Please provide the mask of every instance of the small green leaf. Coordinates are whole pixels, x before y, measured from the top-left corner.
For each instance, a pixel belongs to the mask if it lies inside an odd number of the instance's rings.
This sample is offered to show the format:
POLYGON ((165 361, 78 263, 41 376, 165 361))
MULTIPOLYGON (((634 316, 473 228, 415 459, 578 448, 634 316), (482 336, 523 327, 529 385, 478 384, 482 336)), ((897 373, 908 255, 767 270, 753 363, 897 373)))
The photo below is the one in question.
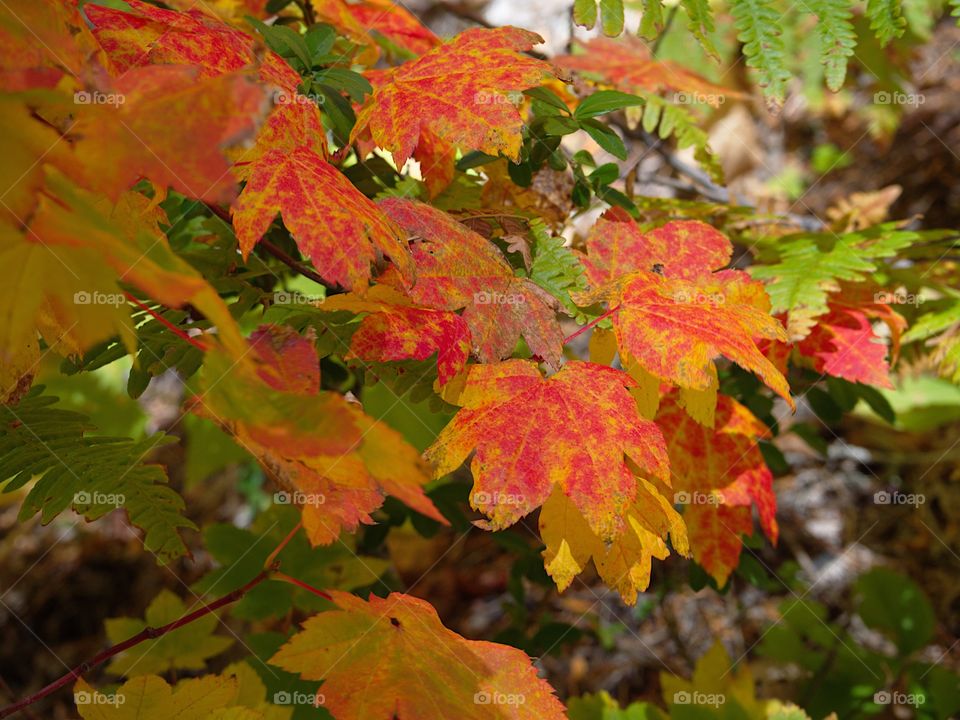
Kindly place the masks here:
POLYGON ((641 105, 645 102, 638 96, 614 90, 601 90, 594 93, 582 101, 575 111, 574 116, 580 119, 586 119, 616 111, 629 107, 641 105))

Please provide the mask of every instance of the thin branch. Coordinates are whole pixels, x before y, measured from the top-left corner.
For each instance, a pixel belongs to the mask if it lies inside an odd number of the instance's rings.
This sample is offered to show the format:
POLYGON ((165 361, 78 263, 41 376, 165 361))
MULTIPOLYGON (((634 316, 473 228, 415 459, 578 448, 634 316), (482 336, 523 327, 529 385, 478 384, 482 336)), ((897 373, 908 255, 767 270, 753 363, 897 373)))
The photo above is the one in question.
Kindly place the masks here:
POLYGON ((319 597, 332 601, 333 598, 329 594, 310 585, 309 584, 278 571, 273 572, 274 579, 284 581, 306 590, 319 597))
POLYGON ((156 320, 180 337, 195 347, 203 351, 207 350, 206 345, 202 342, 191 336, 183 330, 143 303, 129 292, 125 292, 125 295, 128 300, 150 315, 156 320))
POLYGON ((170 623, 156 628, 148 627, 131 637, 104 650, 91 659, 83 662, 64 675, 35 693, 19 701, 0 710, 0 718, 5 718, 33 704, 74 681, 92 669, 100 665, 114 656, 147 640, 155 639, 192 622, 242 598, 248 591, 270 577, 275 571, 275 566, 262 571, 254 578, 243 586, 200 608, 170 623))
MULTIPOLYGON (((264 237, 257 244, 267 252, 285 264, 297 273, 311 280, 324 287, 331 292, 336 292, 337 288, 327 282, 317 273, 303 264, 275 245, 264 237)), ((232 218, 226 210, 212 203, 206 203, 206 207, 215 215, 232 228, 232 218)))
POLYGON ((583 326, 566 338, 564 339, 563 344, 567 344, 580 335, 596 325, 603 320, 612 315, 621 307, 618 305, 608 310, 590 322, 583 326))
POLYGON ((270 554, 264 563, 264 569, 270 568, 275 562, 276 558, 302 527, 302 521, 299 521, 288 534, 270 554))
POLYGON ((257 245, 262 248, 296 272, 324 287, 330 292, 335 292, 337 288, 327 282, 317 273, 313 270, 307 267, 265 238, 262 238, 257 245))

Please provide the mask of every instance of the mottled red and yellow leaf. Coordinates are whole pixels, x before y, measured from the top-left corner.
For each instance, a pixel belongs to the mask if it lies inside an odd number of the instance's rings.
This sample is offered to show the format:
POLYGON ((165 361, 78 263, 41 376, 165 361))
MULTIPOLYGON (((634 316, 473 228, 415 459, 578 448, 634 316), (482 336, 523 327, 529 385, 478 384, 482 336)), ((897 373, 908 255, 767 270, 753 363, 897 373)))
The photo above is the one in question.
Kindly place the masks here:
POLYGON ((233 206, 233 220, 242 253, 246 257, 270 226, 278 212, 304 254, 310 258, 318 272, 325 280, 349 289, 365 289, 371 274, 371 264, 388 257, 407 279, 412 278, 412 265, 406 245, 400 238, 400 231, 375 204, 358 191, 341 173, 309 147, 299 147, 292 151, 272 150, 265 153, 253 167, 244 189, 233 206))
POLYGON ((637 499, 637 479, 630 467, 666 481, 668 472, 662 437, 656 425, 640 417, 628 389, 636 384, 626 373, 590 363, 571 362, 550 379, 544 379, 533 361, 513 360, 493 365, 474 365, 469 368, 460 391, 448 398, 462 408, 424 455, 435 465, 437 477, 453 471, 475 450, 471 468, 474 479, 471 505, 488 517, 493 530, 507 527, 544 503, 556 486, 562 490, 584 517, 592 532, 607 542, 619 535, 624 523, 623 514, 637 499))
POLYGON ((560 720, 566 716, 562 705, 522 651, 493 643, 467 640, 444 627, 429 602, 394 592, 384 599, 371 595, 368 602, 342 591, 329 591, 339 609, 310 617, 299 632, 268 661, 307 680, 323 681, 324 706, 335 717, 362 720, 385 720, 389 718, 488 720, 495 718, 519 720, 560 720))
POLYGON ((462 318, 467 323, 478 358, 483 362, 493 362, 512 356, 521 334, 533 353, 555 368, 559 367, 563 337, 556 317, 555 302, 551 296, 530 280, 517 277, 498 249, 493 244, 443 212, 425 204, 389 197, 380 203, 381 209, 415 240, 412 250, 416 279, 413 285, 387 275, 383 280, 403 289, 418 305, 439 310, 464 310, 462 318))
POLYGON ((611 208, 597 221, 585 241, 587 253, 582 259, 590 285, 600 287, 623 275, 640 270, 658 273, 669 278, 694 279, 726 266, 730 261, 733 251, 732 244, 723 234, 708 224, 698 221, 672 221, 660 227, 644 232, 628 213, 620 208, 611 208))
POLYGON ((716 384, 715 358, 722 356, 757 374, 761 380, 793 406, 786 379, 757 347, 757 340, 768 339, 786 340, 786 334, 781 324, 769 314, 769 303, 762 286, 740 270, 726 270, 690 279, 665 277, 657 272, 637 271, 604 288, 574 296, 574 300, 584 306, 603 299, 617 309, 613 315, 613 323, 621 355, 638 364, 648 373, 681 387, 696 390, 708 390, 716 384))
POLYGON ((716 106, 723 104, 726 100, 743 96, 738 92, 712 83, 705 78, 688 70, 678 63, 653 58, 645 42, 626 33, 621 39, 594 38, 583 45, 583 53, 558 57, 553 61, 561 67, 595 75, 623 92, 634 93, 672 91, 691 95, 689 102, 699 102, 716 106))
POLYGON ((764 532, 775 543, 779 537, 776 516, 776 498, 772 488, 772 475, 765 463, 757 441, 769 436, 769 430, 745 407, 728 396, 718 395, 714 426, 709 428, 695 421, 671 396, 663 400, 656 419, 666 438, 676 502, 684 506, 684 514, 693 556, 722 586, 738 563, 742 546, 741 535, 753 533, 751 506, 756 506, 764 532))
POLYGON ((470 332, 464 320, 454 312, 418 307, 405 296, 386 285, 375 285, 364 297, 353 293, 330 296, 320 308, 327 311, 347 311, 367 314, 351 337, 349 357, 355 357, 368 362, 380 362, 410 359, 422 360, 436 354, 439 383, 443 385, 463 369, 470 353, 470 332))
POLYGON ((502 154, 516 160, 521 146, 522 117, 506 92, 520 91, 538 84, 550 70, 548 63, 520 54, 543 41, 538 35, 512 26, 493 29, 470 29, 418 58, 389 71, 358 113, 353 139, 369 132, 376 145, 392 152, 398 166, 402 166, 413 154, 420 140, 422 129, 427 129, 445 143, 463 151, 478 150, 493 155, 502 154))
POLYGON ((318 357, 311 341, 284 327, 266 326, 253 335, 253 352, 237 361, 214 350, 207 353, 199 388, 201 393, 192 399, 191 410, 218 423, 261 463, 285 494, 284 500, 300 505, 307 536, 314 545, 333 543, 343 530, 355 531, 360 523, 373 523, 369 514, 382 505, 385 495, 394 495, 416 510, 442 523, 446 522, 421 489, 429 481, 429 467, 398 432, 364 414, 362 410, 339 395, 319 390, 318 357))

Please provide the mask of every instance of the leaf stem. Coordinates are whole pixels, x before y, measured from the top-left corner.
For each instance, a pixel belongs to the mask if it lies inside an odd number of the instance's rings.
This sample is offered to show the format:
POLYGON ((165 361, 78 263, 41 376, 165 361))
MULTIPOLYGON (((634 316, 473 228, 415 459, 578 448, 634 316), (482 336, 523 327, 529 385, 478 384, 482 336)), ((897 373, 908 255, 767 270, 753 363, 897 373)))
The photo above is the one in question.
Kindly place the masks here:
POLYGON ((218 599, 195 610, 170 623, 156 628, 148 627, 133 636, 102 651, 91 659, 81 663, 67 673, 35 693, 17 702, 0 709, 0 718, 5 718, 48 696, 114 656, 146 640, 155 639, 192 622, 242 598, 247 592, 268 578, 276 571, 273 567, 263 570, 251 581, 218 599))
POLYGON ((128 300, 150 315, 156 320, 180 337, 202 351, 207 349, 206 345, 202 342, 193 337, 172 323, 128 292, 124 293, 128 300))
POLYGON ((302 520, 294 526, 288 534, 270 554, 264 562, 264 569, 267 569, 274 565, 276 558, 302 527, 302 520))
POLYGON ((567 344, 580 335, 596 325, 603 320, 612 315, 621 307, 618 305, 611 308, 590 322, 583 326, 566 338, 564 339, 563 344, 567 344))
MULTIPOLYGON (((320 275, 297 260, 268 240, 264 237, 258 241, 257 245, 299 274, 311 280, 324 287, 329 291, 336 291, 336 287, 325 281, 320 275)), ((232 229, 232 221, 229 212, 212 203, 205 203, 208 209, 232 229)))
POLYGON ((292 584, 322 598, 332 601, 334 599, 329 594, 310 585, 304 582, 276 570, 273 574, 274 579, 284 581, 292 584))

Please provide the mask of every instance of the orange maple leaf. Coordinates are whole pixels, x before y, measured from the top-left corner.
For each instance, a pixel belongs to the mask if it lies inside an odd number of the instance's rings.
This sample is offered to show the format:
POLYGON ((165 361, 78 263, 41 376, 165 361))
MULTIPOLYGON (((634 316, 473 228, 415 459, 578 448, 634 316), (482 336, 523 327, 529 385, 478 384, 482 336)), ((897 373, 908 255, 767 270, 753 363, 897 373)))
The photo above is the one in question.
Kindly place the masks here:
POLYGON ((198 66, 201 76, 212 77, 243 70, 256 70, 263 81, 287 91, 294 91, 300 82, 300 76, 278 55, 262 47, 255 38, 196 8, 183 12, 162 9, 138 0, 129 0, 130 11, 122 11, 92 4, 85 5, 84 11, 93 26, 93 32, 120 73, 148 65, 180 64, 198 66))
POLYGON ((596 75, 623 92, 632 93, 672 91, 681 95, 690 95, 690 102, 701 102, 716 106, 722 104, 727 97, 742 97, 742 93, 717 85, 677 63, 653 58, 646 44, 641 40, 627 34, 622 39, 594 38, 583 45, 584 53, 557 57, 553 61, 560 67, 596 75))
POLYGON ((233 73, 211 78, 200 78, 196 67, 177 65, 136 68, 115 79, 107 95, 117 102, 87 105, 71 130, 79 139, 75 146, 79 174, 89 187, 97 189, 115 199, 143 176, 163 187, 170 186, 188 196, 211 202, 229 202, 235 195, 236 185, 224 155, 224 150, 252 139, 267 110, 265 89, 246 74, 233 73), (170 124, 170 116, 178 117, 178 123, 170 124))
POLYGON ((325 300, 320 309, 327 311, 347 311, 366 314, 351 337, 349 358, 354 357, 370 362, 380 362, 410 359, 421 360, 437 354, 438 380, 442 386, 463 369, 470 353, 470 332, 465 321, 454 312, 417 307, 405 296, 386 285, 375 285, 364 297, 351 293, 331 296, 325 300))
POLYGON ((310 258, 318 272, 324 279, 346 288, 365 288, 371 275, 370 266, 382 256, 388 257, 406 278, 411 278, 413 266, 405 243, 401 241, 399 230, 374 203, 357 190, 346 177, 309 147, 299 147, 292 151, 268 150, 253 166, 244 189, 233 206, 233 221, 242 253, 246 257, 267 230, 278 212, 300 248, 310 258))
POLYGON ((715 357, 723 356, 758 375, 762 381, 794 407, 786 379, 757 347, 757 339, 786 340, 786 333, 781 324, 769 314, 769 302, 761 283, 751 280, 747 274, 737 270, 725 270, 691 279, 665 277, 656 272, 637 271, 599 290, 576 294, 573 299, 583 306, 606 299, 614 309, 613 322, 617 344, 623 357, 638 364, 650 374, 684 388, 707 390, 716 385, 715 357))
POLYGON ((610 541, 622 530, 624 512, 637 496, 637 479, 630 467, 666 481, 668 472, 662 436, 655 423, 641 418, 628 388, 637 385, 625 372, 591 363, 571 362, 550 379, 544 379, 533 361, 511 360, 494 365, 471 365, 458 392, 450 391, 450 400, 462 408, 423 455, 435 465, 437 477, 453 471, 475 450, 471 468, 475 480, 470 504, 489 518, 492 529, 504 529, 544 503, 557 485, 584 516, 591 530, 603 540, 610 541))
POLYGON ((450 146, 463 150, 477 150, 493 155, 502 154, 517 160, 521 145, 522 117, 507 95, 507 91, 520 91, 538 84, 551 71, 548 63, 520 54, 543 41, 538 34, 512 27, 473 29, 462 32, 450 41, 388 72, 359 111, 351 140, 369 133, 376 145, 391 152, 398 167, 414 154, 424 127, 450 146))
POLYGON ((415 718, 419 720, 487 720, 495 716, 519 720, 562 720, 567 714, 547 682, 539 678, 529 658, 519 649, 488 642, 467 640, 442 626, 435 609, 426 601, 394 592, 384 599, 371 595, 367 601, 345 592, 333 590, 329 592, 338 609, 313 616, 304 623, 302 631, 291 638, 268 662, 309 680, 323 680, 324 707, 338 718, 415 718))
POLYGON ((715 229, 698 221, 672 222, 644 233, 624 211, 616 210, 604 214, 589 235, 584 265, 595 288, 572 296, 575 302, 584 306, 600 301, 609 301, 618 348, 627 366, 634 362, 648 373, 686 389, 705 391, 716 388, 716 370, 712 360, 721 355, 752 371, 793 406, 785 378, 757 347, 757 340, 769 339, 787 340, 783 326, 769 314, 770 302, 762 285, 739 270, 714 271, 728 263, 733 251, 729 240, 715 229))
POLYGON ((312 342, 283 326, 264 326, 251 336, 253 356, 235 360, 214 349, 207 353, 200 381, 200 393, 191 400, 191 411, 218 423, 258 460, 282 489, 277 501, 299 504, 307 536, 314 545, 334 543, 342 530, 355 531, 360 523, 373 523, 369 514, 382 505, 385 495, 393 495, 419 512, 447 524, 421 488, 429 481, 428 466, 398 432, 371 418, 338 394, 319 391, 319 360, 312 342))
POLYGON ((404 7, 389 0, 361 0, 357 3, 344 0, 310 0, 318 21, 329 23, 350 39, 361 45, 374 45, 376 40, 371 31, 378 33, 397 46, 415 55, 423 54, 440 44, 441 40, 404 7))
POLYGON ((418 305, 441 310, 464 310, 462 317, 467 324, 479 359, 484 362, 493 362, 511 356, 522 333, 532 352, 554 368, 559 367, 563 337, 556 316, 554 299, 531 280, 517 277, 498 249, 494 245, 447 214, 426 204, 389 197, 379 203, 384 212, 416 240, 412 250, 416 280, 414 284, 403 283, 387 273, 380 279, 403 289, 418 305))
POLYGON ((741 533, 753 534, 751 505, 756 505, 764 533, 775 543, 779 537, 776 517, 776 498, 772 488, 772 475, 759 449, 758 440, 769 436, 769 429, 745 407, 728 396, 718 395, 714 427, 707 427, 694 420, 671 395, 664 399, 656 418, 666 440, 676 504, 683 505, 690 545, 694 557, 722 586, 738 562, 742 546, 741 533))
POLYGON ((890 378, 890 362, 895 361, 899 352, 900 338, 906 327, 906 320, 883 300, 894 295, 878 290, 871 284, 843 284, 840 290, 829 297, 827 313, 820 316, 808 335, 794 346, 799 355, 811 359, 814 369, 822 374, 885 388, 893 388, 890 378), (874 329, 872 320, 881 320, 888 326, 890 335, 889 360, 887 344, 874 329))
POLYGON ((670 221, 664 225, 645 232, 624 209, 615 207, 606 211, 592 228, 585 242, 587 254, 580 257, 591 286, 600 287, 625 274, 640 270, 656 272, 666 277, 690 279, 705 275, 728 264, 734 250, 729 240, 711 225, 698 221, 670 221))

